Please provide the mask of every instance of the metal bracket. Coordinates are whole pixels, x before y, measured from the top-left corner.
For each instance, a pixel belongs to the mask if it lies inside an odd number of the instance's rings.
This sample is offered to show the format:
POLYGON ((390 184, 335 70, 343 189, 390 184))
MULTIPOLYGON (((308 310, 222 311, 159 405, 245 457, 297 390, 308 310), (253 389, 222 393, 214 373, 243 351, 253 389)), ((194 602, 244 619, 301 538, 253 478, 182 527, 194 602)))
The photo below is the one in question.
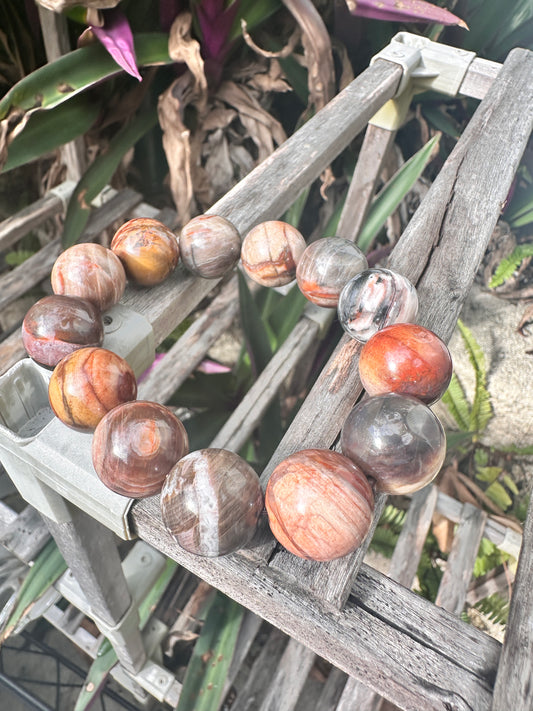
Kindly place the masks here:
POLYGON ((476 56, 473 52, 441 44, 411 33, 401 32, 396 34, 388 45, 371 59, 371 64, 380 59, 399 64, 404 72, 396 94, 368 123, 390 130, 397 130, 404 120, 413 95, 430 89, 451 96, 456 96, 469 67, 476 56))
MULTIPOLYGON (((54 417, 48 401, 48 384, 51 373, 27 358, 15 364, 6 374, 0 377, 0 459, 23 498, 44 515, 57 523, 63 523, 70 520, 69 502, 73 503, 124 539, 132 538, 127 515, 133 500, 113 492, 100 482, 93 467, 91 454, 92 434, 67 430, 66 426, 54 417)), ((122 305, 116 305, 105 314, 105 335, 103 345, 126 359, 138 377, 153 361, 155 352, 153 331, 149 322, 141 315, 122 305)))

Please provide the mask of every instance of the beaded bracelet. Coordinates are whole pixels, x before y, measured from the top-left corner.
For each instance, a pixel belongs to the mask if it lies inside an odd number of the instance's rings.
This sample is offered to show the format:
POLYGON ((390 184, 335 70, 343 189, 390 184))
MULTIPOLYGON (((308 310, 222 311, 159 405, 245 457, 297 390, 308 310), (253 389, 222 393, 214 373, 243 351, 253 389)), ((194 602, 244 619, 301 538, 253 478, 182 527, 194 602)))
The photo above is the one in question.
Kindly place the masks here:
POLYGON ((52 270, 53 296, 44 297, 29 310, 21 327, 25 349, 34 360, 53 369, 48 393, 52 410, 68 427, 94 430, 92 453, 95 471, 104 484, 121 495, 138 498, 161 493, 162 521, 179 545, 188 551, 203 556, 225 555, 249 544, 265 506, 273 535, 286 549, 303 558, 327 562, 356 550, 369 532, 374 508, 374 489, 391 493, 412 493, 429 483, 439 471, 445 456, 445 434, 439 421, 428 406, 442 395, 451 379, 452 363, 447 347, 433 332, 414 324, 418 306, 416 291, 406 278, 388 269, 369 269, 364 255, 351 241, 336 237, 321 239, 308 246, 296 228, 277 220, 255 226, 242 241, 237 230, 225 217, 204 214, 187 223, 178 238, 159 221, 147 218, 130 219, 114 235, 110 250, 96 244, 78 244, 61 253, 52 270), (261 285, 279 286, 296 280, 304 296, 319 306, 338 309, 339 321, 348 334, 362 343, 358 371, 367 396, 354 407, 342 427, 340 442, 342 454, 326 449, 306 449, 287 457, 273 470, 264 497, 256 472, 238 454, 222 449, 205 449, 190 453, 185 426, 168 408, 156 403, 136 400, 137 386, 133 372, 125 360, 103 347, 102 312, 121 299, 127 279, 143 287, 160 283, 173 271, 180 257, 187 270, 203 278, 220 278, 240 261, 245 272, 261 285))

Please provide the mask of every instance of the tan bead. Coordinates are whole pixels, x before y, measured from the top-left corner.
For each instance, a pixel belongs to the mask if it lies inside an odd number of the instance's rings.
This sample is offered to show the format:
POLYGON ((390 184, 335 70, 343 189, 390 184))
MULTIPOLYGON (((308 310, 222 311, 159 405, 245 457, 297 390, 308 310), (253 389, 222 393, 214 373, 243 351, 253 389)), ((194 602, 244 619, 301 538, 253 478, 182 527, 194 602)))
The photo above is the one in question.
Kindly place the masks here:
POLYGON ((83 243, 74 245, 63 252, 56 261, 52 269, 51 276, 52 288, 55 294, 61 295, 76 296, 87 300, 94 304, 103 312, 118 302, 123 294, 126 282, 126 276, 122 264, 116 255, 109 249, 94 243, 83 243))
POLYGON ((168 277, 177 265, 179 258, 179 250, 177 238, 174 233, 158 220, 147 218, 135 218, 122 225, 115 234, 111 243, 111 249, 119 257, 123 264, 128 278, 143 286, 150 286, 158 284, 168 277))
POLYGON ((238 230, 226 219, 217 215, 200 215, 189 221, 182 229, 179 242, 182 261, 186 268, 195 275, 209 279, 219 278, 235 266, 239 259, 241 247, 241 240, 238 230))
POLYGON ((306 247, 305 239, 297 229, 282 221, 267 221, 256 226, 247 234, 243 242, 241 253, 242 266, 250 278, 264 286, 272 287, 279 286, 289 283, 295 278, 297 264, 306 247))

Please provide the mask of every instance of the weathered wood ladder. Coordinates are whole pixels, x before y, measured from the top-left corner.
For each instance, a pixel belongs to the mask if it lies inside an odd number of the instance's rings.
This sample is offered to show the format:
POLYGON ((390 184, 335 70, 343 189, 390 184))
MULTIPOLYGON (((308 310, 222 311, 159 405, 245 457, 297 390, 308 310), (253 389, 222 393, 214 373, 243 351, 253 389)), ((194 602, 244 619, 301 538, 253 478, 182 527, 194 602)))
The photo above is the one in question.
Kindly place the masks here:
MULTIPOLYGON (((316 653, 350 676, 333 671, 315 709, 379 709, 384 697, 403 709, 442 711, 531 711, 533 702, 533 507, 526 523, 506 639, 503 645, 459 619, 481 536, 517 553, 521 538, 470 505, 460 505, 431 486, 414 496, 387 578, 363 563, 364 550, 328 565, 303 561, 278 548, 265 527, 249 549, 218 559, 201 559, 179 549, 163 527, 157 498, 133 502, 129 514, 130 527, 143 540, 256 613, 249 617, 247 639, 239 648, 240 660, 263 618, 291 636, 261 709, 293 709, 316 653), (433 511, 440 510, 458 526, 436 606, 410 591, 433 511)), ((533 127, 533 53, 514 49, 502 66, 476 59, 468 63, 458 93, 483 100, 391 255, 389 265, 416 283, 420 302, 419 321, 448 341, 486 248, 533 127)), ((380 58, 209 211, 229 218, 243 234, 262 220, 279 218, 298 196, 363 129, 383 104, 395 95, 404 71, 392 58, 380 58)), ((360 345, 343 337, 262 475, 263 484, 276 464, 290 453, 308 447, 333 447, 345 418, 362 391, 356 366, 360 345)), ((61 550, 92 603, 93 617, 112 632, 127 613, 132 598, 120 580, 109 532, 73 506, 68 523, 48 522, 61 550)), ((164 402, 195 367, 238 312, 236 277, 232 278, 141 386, 139 396, 164 402)), ((283 381, 300 360, 324 324, 310 307, 212 444, 237 450, 251 433, 283 381)), ((123 302, 150 321, 158 344, 212 291, 214 283, 195 278, 179 268, 173 278, 150 290, 127 289, 123 302)), ((337 234, 354 239, 372 196, 385 151, 393 138, 395 129, 369 125, 337 234)), ((4 306, 46 277, 61 247, 54 241, 22 266, 0 278, 0 306, 4 306)), ((117 194, 96 211, 83 239, 93 240, 106 225, 128 216, 156 214, 133 190, 117 194)), ((48 217, 61 211, 62 198, 52 194, 0 225, 0 251, 48 217)), ((146 660, 140 637, 128 631, 116 642, 122 664, 136 673, 146 660)), ((24 355, 16 332, 0 344, 0 364, 3 372, 24 355)), ((158 216, 171 225, 175 216, 168 211, 158 216)), ((378 499, 376 521, 384 504, 383 496, 378 499)), ((3 535, 13 520, 6 521, 0 531, 3 535)), ((244 701, 237 699, 235 708, 245 708, 244 701)))

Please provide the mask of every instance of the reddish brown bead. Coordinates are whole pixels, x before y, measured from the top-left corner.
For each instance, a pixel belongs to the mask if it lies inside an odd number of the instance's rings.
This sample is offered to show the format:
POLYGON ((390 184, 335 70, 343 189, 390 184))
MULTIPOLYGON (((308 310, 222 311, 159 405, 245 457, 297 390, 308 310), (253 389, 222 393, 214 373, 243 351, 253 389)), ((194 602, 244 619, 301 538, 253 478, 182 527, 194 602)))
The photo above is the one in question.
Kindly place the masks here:
POLYGON ((175 268, 179 259, 179 250, 177 238, 174 233, 158 220, 147 218, 135 218, 122 225, 115 234, 111 243, 111 249, 120 259, 124 266, 128 278, 140 285, 151 286, 158 284, 168 277, 175 268))
POLYGON ((188 437, 182 422, 167 408, 159 404, 145 401, 126 402, 114 408, 102 418, 95 429, 92 445, 92 457, 94 467, 101 481, 109 488, 122 495, 137 498, 154 495, 160 491, 166 476, 179 459, 188 453, 188 437))
POLYGON ((272 532, 280 543, 291 552, 300 557, 320 561, 333 560, 354 551, 362 542, 368 533, 372 519, 374 503, 372 488, 362 471, 347 458, 339 453, 328 450, 311 449, 298 452, 283 460, 272 473, 266 490, 265 503, 272 532))
POLYGON ((67 425, 76 429, 93 429, 106 413, 118 405, 136 398, 137 386, 133 371, 125 360, 111 351, 103 348, 83 348, 67 356, 60 361, 52 374, 49 385, 49 398, 52 409, 57 417, 67 425))
POLYGON ((241 240, 238 230, 226 219, 217 215, 200 215, 189 221, 183 228, 180 235, 180 247, 182 262, 189 271, 198 276, 209 279, 219 278, 235 266, 239 259, 241 248, 241 240))
POLYGON ((103 312, 119 301, 125 289, 126 277, 122 264, 116 255, 110 250, 98 244, 88 243, 74 245, 63 252, 56 261, 52 269, 51 277, 52 287, 55 294, 74 296, 86 299, 94 304, 103 312))
POLYGON ((194 554, 209 557, 221 556, 246 546, 254 535, 263 506, 263 496, 258 476, 249 464, 235 453, 226 450, 213 448, 195 451, 182 458, 169 473, 161 494, 161 508, 163 520, 167 528, 182 548, 194 554))
POLYGON ((452 361, 447 346, 438 336, 428 329, 415 324, 402 323, 389 326, 378 332, 365 344, 361 352, 359 362, 359 371, 362 384, 370 395, 379 395, 392 392, 415 397, 427 404, 431 404, 440 398, 448 386, 452 373, 452 361))
POLYGON ((42 298, 28 310, 22 325, 22 338, 25 349, 31 358, 42 365, 54 367, 63 357, 82 347, 99 346, 103 343, 104 331, 102 317, 98 308, 88 301, 75 297, 52 295, 42 298))
POLYGON ((281 286, 290 282, 295 278, 297 264, 306 247, 305 240, 299 231, 290 225, 281 221, 267 221, 256 226, 245 237, 242 245, 241 256, 242 266, 249 277, 261 285, 269 287, 281 286))

